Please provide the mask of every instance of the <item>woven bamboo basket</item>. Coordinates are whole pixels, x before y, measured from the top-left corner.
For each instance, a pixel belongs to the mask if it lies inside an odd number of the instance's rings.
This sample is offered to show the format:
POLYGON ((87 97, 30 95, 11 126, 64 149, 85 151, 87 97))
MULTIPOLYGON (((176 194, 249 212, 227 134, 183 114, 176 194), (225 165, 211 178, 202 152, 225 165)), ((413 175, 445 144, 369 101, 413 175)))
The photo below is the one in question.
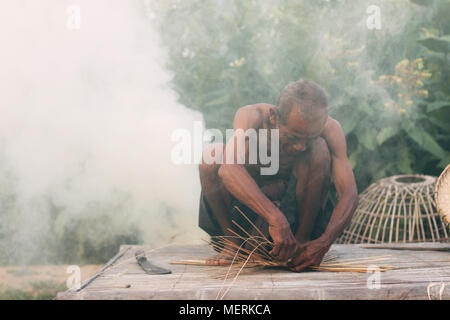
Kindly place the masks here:
POLYGON ((398 175, 382 179, 368 187, 359 197, 359 203, 353 218, 350 224, 336 242, 341 243, 398 243, 431 241, 432 242, 448 242, 450 232, 439 213, 434 200, 435 177, 423 175, 398 175))
POLYGON ((441 174, 436 183, 435 192, 435 196, 436 206, 442 218, 447 224, 449 227, 450 223, 450 163, 444 170, 441 174))

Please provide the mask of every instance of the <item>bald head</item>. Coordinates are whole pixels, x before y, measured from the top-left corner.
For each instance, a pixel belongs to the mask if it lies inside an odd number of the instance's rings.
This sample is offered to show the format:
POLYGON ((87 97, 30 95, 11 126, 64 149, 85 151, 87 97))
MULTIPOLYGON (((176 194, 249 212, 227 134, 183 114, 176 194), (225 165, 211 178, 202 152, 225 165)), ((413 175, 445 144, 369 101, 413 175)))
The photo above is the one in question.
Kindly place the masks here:
POLYGON ((322 88, 317 84, 312 81, 301 79, 297 81, 289 84, 282 90, 278 100, 278 105, 280 113, 280 121, 285 124, 292 112, 298 112, 301 117, 307 121, 312 121, 317 119, 317 117, 323 117, 324 113, 326 116, 326 110, 328 102, 327 96, 323 88, 322 88))

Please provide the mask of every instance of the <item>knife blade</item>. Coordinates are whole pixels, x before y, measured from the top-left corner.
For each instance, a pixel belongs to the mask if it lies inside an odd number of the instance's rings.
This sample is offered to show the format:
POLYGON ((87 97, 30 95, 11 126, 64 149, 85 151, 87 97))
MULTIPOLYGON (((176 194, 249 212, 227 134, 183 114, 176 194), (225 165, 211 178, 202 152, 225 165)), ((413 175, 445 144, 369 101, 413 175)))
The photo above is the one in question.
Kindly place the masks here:
POLYGON ((145 255, 145 252, 141 249, 140 249, 135 252, 135 255, 137 262, 146 273, 151 275, 160 274, 172 274, 171 270, 160 267, 150 263, 145 255))

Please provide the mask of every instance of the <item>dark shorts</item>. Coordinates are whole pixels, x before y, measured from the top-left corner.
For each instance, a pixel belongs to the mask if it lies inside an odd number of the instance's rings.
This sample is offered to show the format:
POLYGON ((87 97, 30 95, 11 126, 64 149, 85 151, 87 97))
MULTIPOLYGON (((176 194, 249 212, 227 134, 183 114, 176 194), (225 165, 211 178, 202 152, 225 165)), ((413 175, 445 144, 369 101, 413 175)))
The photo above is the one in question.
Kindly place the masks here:
MULTIPOLYGON (((236 206, 269 238, 267 222, 252 210, 233 197, 231 209, 231 219, 241 226, 251 235, 259 235, 251 225, 235 207, 236 206)), ((291 176, 286 190, 280 202, 280 209, 285 216, 291 227, 292 232, 295 233, 298 225, 298 220, 296 196, 296 184, 297 180, 295 176, 291 176)), ((200 199, 199 220, 199 227, 209 234, 212 237, 221 236, 223 233, 219 224, 214 216, 210 207, 202 192, 200 199)), ((319 213, 311 234, 311 240, 318 238, 325 230, 328 225, 331 215, 334 209, 334 205, 330 197, 328 197, 326 205, 319 213)), ((242 236, 246 236, 244 232, 236 228, 242 236)))

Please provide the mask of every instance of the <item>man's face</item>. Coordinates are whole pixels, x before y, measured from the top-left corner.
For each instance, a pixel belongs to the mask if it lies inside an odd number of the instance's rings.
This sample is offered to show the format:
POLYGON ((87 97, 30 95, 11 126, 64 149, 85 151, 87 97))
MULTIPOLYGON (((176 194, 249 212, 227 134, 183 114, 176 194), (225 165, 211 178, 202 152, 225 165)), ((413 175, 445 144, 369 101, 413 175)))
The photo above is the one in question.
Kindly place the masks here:
POLYGON ((284 124, 280 124, 279 128, 280 142, 280 155, 290 160, 296 157, 300 153, 308 149, 315 139, 320 136, 326 121, 327 116, 325 109, 321 108, 318 110, 311 111, 314 113, 306 119, 298 110, 298 108, 293 107, 286 122, 284 124))

